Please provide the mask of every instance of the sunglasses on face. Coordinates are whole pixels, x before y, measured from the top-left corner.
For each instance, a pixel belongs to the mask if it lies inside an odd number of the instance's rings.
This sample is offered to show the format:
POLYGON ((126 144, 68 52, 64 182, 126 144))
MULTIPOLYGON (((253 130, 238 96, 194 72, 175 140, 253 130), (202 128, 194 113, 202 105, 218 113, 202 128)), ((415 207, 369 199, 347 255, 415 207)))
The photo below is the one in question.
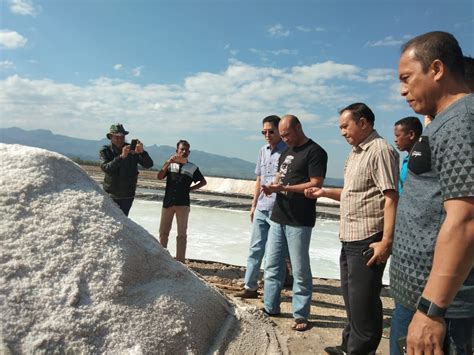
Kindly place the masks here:
POLYGON ((261 131, 262 135, 264 135, 268 134, 273 135, 275 133, 274 130, 270 129, 271 130, 263 130, 261 131))

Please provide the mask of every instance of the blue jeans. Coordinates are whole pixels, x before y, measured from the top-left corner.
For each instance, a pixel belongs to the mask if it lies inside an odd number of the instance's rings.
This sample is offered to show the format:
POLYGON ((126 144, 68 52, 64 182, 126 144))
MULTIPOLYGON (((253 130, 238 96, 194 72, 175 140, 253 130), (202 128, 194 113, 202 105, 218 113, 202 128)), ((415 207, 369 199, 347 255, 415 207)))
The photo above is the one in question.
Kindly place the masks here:
MULTIPOLYGON (((462 355, 471 354, 470 350, 472 346, 471 341, 471 335, 474 318, 462 318, 458 319, 450 318, 446 318, 446 335, 443 348, 445 354, 454 354, 462 355), (451 346, 451 353, 449 350, 451 346)), ((396 302, 394 311, 392 317, 390 335, 390 355, 403 355, 399 351, 397 345, 397 339, 407 336, 409 325, 416 311, 411 310, 396 302)))
POLYGON ((271 211, 261 211, 256 209, 254 214, 252 235, 250 245, 245 276, 245 288, 254 291, 258 289, 258 285, 257 284, 260 271, 260 268, 265 251, 270 223, 271 211))
POLYGON ((271 314, 276 314, 280 313, 280 306, 281 300, 280 293, 283 287, 285 275, 285 259, 288 254, 292 265, 294 281, 293 286, 293 317, 296 319, 301 318, 307 320, 309 316, 312 296, 312 277, 310 265, 309 248, 311 237, 312 227, 283 225, 270 221, 270 229, 267 243, 266 258, 264 277, 264 305, 267 312, 271 314))

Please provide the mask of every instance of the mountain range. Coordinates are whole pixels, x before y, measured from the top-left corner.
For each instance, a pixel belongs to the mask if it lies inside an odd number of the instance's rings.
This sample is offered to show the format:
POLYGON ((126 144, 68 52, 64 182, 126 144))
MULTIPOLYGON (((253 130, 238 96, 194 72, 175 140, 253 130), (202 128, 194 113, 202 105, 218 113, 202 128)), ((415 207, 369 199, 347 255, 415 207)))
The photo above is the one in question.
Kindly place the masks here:
MULTIPOLYGON (((86 162, 99 162, 98 153, 101 146, 110 144, 109 140, 105 138, 101 140, 89 140, 71 137, 63 135, 55 134, 49 130, 40 129, 34 130, 26 130, 16 127, 9 128, 0 128, 0 143, 13 144, 18 144, 46 149, 60 153, 74 159, 80 159, 86 162)), ((255 179, 254 168, 255 170, 255 164, 239 158, 232 158, 193 149, 190 157, 192 162, 196 164, 204 175, 244 179, 255 179)), ((164 145, 147 145, 146 150, 152 158, 155 164, 154 168, 159 169, 165 160, 167 160, 175 151, 175 147, 164 145)), ((325 185, 330 186, 342 186, 342 179, 326 178, 325 185)))

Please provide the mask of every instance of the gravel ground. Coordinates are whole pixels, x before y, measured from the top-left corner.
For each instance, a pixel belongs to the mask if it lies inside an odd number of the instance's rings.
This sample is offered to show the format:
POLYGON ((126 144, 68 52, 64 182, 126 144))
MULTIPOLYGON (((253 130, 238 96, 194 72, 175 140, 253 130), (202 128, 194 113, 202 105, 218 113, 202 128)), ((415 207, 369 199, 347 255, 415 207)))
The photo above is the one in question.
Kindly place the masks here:
MULTIPOLYGON (((333 280, 313 278, 313 297, 310 320, 312 324, 312 328, 305 332, 297 332, 290 329, 293 321, 291 309, 291 289, 284 289, 282 295, 281 316, 270 318, 279 336, 279 341, 283 343, 282 348, 290 354, 325 354, 324 347, 339 344, 341 335, 346 319, 344 305, 341 293, 339 280, 333 280)), ((263 306, 262 301, 263 289, 260 284, 259 293, 259 299, 242 299, 234 297, 234 293, 241 290, 245 271, 244 267, 204 261, 189 260, 187 266, 202 277, 206 281, 219 289, 234 302, 239 305, 260 310, 263 306)), ((388 289, 384 288, 382 292, 382 299, 384 310, 384 335, 378 349, 377 354, 389 354, 389 347, 388 332, 392 311, 394 306, 393 301, 389 296, 388 289)))

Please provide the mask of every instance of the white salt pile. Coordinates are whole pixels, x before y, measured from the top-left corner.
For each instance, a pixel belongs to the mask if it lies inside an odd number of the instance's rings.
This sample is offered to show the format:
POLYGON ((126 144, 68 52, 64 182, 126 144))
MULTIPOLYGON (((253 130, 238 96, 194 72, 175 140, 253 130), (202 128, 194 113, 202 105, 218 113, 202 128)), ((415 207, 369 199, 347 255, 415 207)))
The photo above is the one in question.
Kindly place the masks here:
POLYGON ((204 283, 184 266, 174 260, 147 231, 124 216, 102 189, 78 166, 61 155, 43 150, 16 145, 0 144, 0 235, 1 239, 0 270, 1 353, 57 352, 62 353, 168 353, 172 354, 195 353, 275 353, 281 350, 271 327, 255 315, 235 307, 221 294, 204 283))

